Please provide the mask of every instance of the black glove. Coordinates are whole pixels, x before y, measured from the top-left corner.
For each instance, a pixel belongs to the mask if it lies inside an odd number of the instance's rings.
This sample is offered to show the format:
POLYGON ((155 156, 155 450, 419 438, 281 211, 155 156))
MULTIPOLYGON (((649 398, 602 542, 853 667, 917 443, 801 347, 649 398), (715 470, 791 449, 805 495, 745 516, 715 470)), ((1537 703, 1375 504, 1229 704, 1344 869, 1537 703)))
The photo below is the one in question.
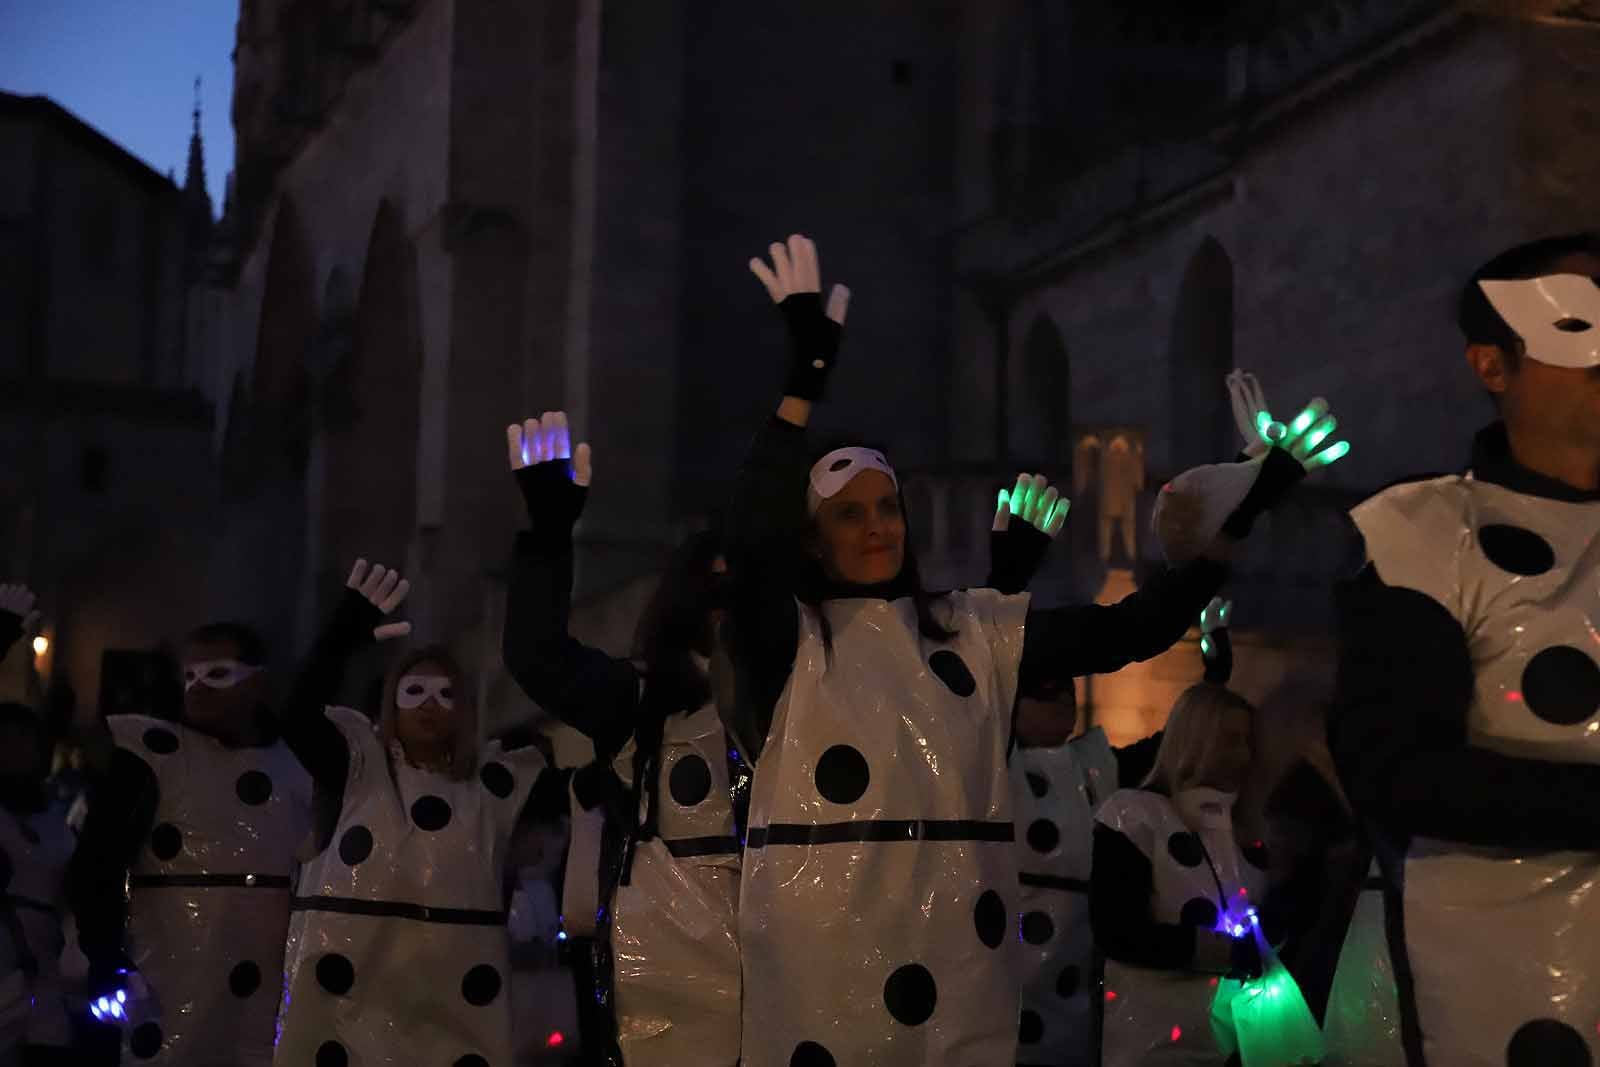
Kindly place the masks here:
POLYGON ((1223 523, 1222 530, 1235 540, 1242 540, 1247 537, 1256 518, 1277 505, 1291 489, 1307 476, 1307 469, 1284 448, 1273 447, 1267 453, 1258 476, 1236 509, 1223 523))
POLYGON ((1235 939, 1232 946, 1230 970, 1227 977, 1231 979, 1246 981, 1260 978, 1264 970, 1261 953, 1253 935, 1235 939))
POLYGON ((790 336, 791 362, 783 393, 815 402, 822 398, 827 377, 835 365, 842 335, 842 327, 826 316, 824 308, 822 294, 818 292, 799 292, 786 297, 778 304, 790 336))
POLYGON ((1038 569, 1052 543, 1052 538, 1030 523, 1015 519, 1005 531, 990 530, 991 561, 987 586, 1005 594, 1021 593, 1025 590, 1038 569))
POLYGON ((1225 627, 1220 627, 1204 635, 1203 640, 1210 643, 1201 645, 1204 664, 1204 680, 1209 683, 1225 686, 1230 680, 1233 667, 1233 655, 1229 630, 1225 627))
POLYGON ((530 465, 513 472, 528 510, 530 522, 530 539, 541 548, 562 548, 570 541, 573 528, 581 515, 586 502, 589 487, 578 485, 573 479, 571 462, 564 458, 530 465))

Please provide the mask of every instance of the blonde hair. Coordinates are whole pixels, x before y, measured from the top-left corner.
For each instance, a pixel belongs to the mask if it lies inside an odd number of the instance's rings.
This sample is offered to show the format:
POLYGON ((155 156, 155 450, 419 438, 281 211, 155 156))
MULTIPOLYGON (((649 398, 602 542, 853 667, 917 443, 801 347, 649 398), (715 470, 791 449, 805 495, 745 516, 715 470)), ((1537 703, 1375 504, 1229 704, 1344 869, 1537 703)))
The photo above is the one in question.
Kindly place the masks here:
POLYGON ((1230 711, 1243 711, 1254 720, 1255 709, 1247 700, 1223 686, 1204 682, 1193 685, 1182 693, 1171 709, 1154 765, 1140 787, 1172 796, 1196 784, 1196 775, 1208 764, 1221 736, 1221 720, 1230 711))
POLYGON ((478 718, 476 705, 463 671, 453 654, 444 645, 432 645, 411 650, 399 658, 386 676, 379 722, 379 737, 388 752, 399 746, 396 696, 400 679, 422 664, 430 664, 442 669, 452 682, 455 737, 452 746, 449 776, 459 780, 470 778, 475 771, 478 753, 478 718))

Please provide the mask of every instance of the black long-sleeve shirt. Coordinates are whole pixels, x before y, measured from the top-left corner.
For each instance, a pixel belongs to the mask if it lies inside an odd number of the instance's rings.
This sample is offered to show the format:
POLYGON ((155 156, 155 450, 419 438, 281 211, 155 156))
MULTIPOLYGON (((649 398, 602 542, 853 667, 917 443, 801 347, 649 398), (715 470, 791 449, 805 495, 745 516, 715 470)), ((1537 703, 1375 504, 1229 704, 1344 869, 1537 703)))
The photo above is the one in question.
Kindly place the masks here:
MULTIPOLYGON (((798 618, 794 601, 805 518, 804 501, 809 464, 805 434, 800 428, 775 417, 757 437, 735 485, 727 531, 731 600, 722 635, 733 666, 733 693, 722 710, 729 731, 752 758, 757 757, 769 731, 775 705, 791 670, 798 643, 798 618)), ((1080 675, 1115 672, 1130 663, 1156 656, 1178 640, 1224 581, 1228 569, 1222 564, 1200 559, 1182 567, 1159 571, 1138 591, 1114 605, 1092 604, 1028 612, 1019 675, 1020 691, 1047 680, 1066 680, 1080 675)))
MULTIPOLYGON (((1340 644, 1334 709, 1329 719, 1329 744, 1351 805, 1398 847, 1418 835, 1482 846, 1592 850, 1600 847, 1600 765, 1520 758, 1470 744, 1468 728, 1475 674, 1465 631, 1442 604, 1421 592, 1385 584, 1371 565, 1334 594, 1340 644)), ((1518 466, 1512 459, 1503 425, 1495 424, 1476 435, 1472 465, 1474 477, 1521 493, 1575 500, 1600 499, 1600 494, 1576 490, 1518 466)))

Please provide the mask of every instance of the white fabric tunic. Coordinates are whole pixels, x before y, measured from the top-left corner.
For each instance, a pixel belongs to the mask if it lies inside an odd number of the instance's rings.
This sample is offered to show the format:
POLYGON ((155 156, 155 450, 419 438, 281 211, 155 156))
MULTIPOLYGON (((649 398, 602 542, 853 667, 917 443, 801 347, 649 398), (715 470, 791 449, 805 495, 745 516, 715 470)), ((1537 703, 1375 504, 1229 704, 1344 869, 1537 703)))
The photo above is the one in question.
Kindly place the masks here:
POLYGON ((147 763, 158 780, 159 798, 151 834, 130 869, 129 954, 152 988, 160 1008, 160 1022, 149 1022, 128 1034, 123 1062, 195 1066, 270 1063, 291 889, 298 853, 311 828, 310 779, 283 743, 262 747, 228 748, 210 736, 170 721, 130 715, 107 717, 116 745, 147 763))
POLYGON ((0 1050, 28 1044, 62 1048, 71 1044, 71 1037, 60 967, 64 947, 63 924, 65 875, 76 845, 76 836, 66 823, 66 806, 52 803, 37 813, 20 813, 0 808, 0 907, 11 913, 0 927, 0 1050), (38 973, 30 978, 19 965, 24 951, 34 959, 38 973), (13 933, 20 933, 26 945, 16 946, 13 933))
POLYGON ((509 954, 502 875, 509 838, 545 760, 534 746, 505 751, 497 742, 484 746, 475 775, 462 781, 416 768, 385 750, 369 719, 350 708, 328 708, 327 715, 343 733, 349 749, 349 767, 339 820, 329 845, 302 872, 291 924, 276 1063, 281 1067, 382 1067, 422 1064, 456 1067, 510 1067, 513 1053, 509 989, 509 954))
MULTIPOLYGON (((657 821, 659 836, 636 844, 629 883, 615 889, 611 932, 619 1045, 629 1067, 731 1067, 738 1062, 741 1006, 737 908, 741 848, 737 835, 729 791, 728 752, 723 726, 713 704, 687 715, 671 715, 664 723, 660 757, 657 821)), ((631 741, 618 756, 613 767, 624 783, 631 783, 635 748, 631 741)))
MULTIPOLYGON (((1157 922, 1192 926, 1201 931, 1221 931, 1221 920, 1245 921, 1246 908, 1260 904, 1266 887, 1266 870, 1248 861, 1235 840, 1232 824, 1233 795, 1207 789, 1191 789, 1171 799, 1147 790, 1126 789, 1113 794, 1096 814, 1097 821, 1124 835, 1149 859, 1153 872, 1152 915, 1157 922)), ((1215 1044, 1210 1024, 1210 1009, 1217 977, 1205 973, 1142 968, 1107 959, 1105 974, 1105 1004, 1102 1064, 1106 1067, 1130 1067, 1155 1064, 1220 1067, 1226 1057, 1215 1044)))
POLYGON ((1021 932, 1024 975, 1017 1064, 1057 1067, 1091 1067, 1098 1062, 1093 1036, 1094 943, 1088 908, 1095 810, 1117 787, 1117 764, 1103 730, 1096 728, 1061 746, 1018 748, 1013 756, 1021 888, 1021 932))
MULTIPOLYGON (((1351 513, 1367 542, 1369 559, 1385 584, 1417 591, 1435 600, 1463 627, 1474 671, 1474 696, 1467 723, 1470 744, 1524 758, 1563 762, 1600 762, 1600 667, 1595 664, 1600 623, 1600 502, 1569 502, 1524 494, 1467 476, 1452 476, 1397 486, 1364 503, 1351 513)), ((1406 945, 1427 1062, 1436 1067, 1568 1067, 1600 1056, 1600 851, 1522 851, 1416 838, 1405 855, 1403 904, 1406 945)))
POLYGON ((912 600, 837 600, 822 605, 832 629, 832 653, 825 651, 817 610, 801 607, 798 652, 754 775, 740 909, 744 973, 743 1063, 748 1067, 991 1065, 1013 1062, 1019 1002, 1016 919, 1018 874, 1006 753, 1028 598, 980 590, 952 594, 934 611, 958 636, 942 644, 920 636, 912 600))
POLYGON ((1337 963, 1323 1026, 1327 1052, 1323 1067, 1404 1067, 1405 1060, 1402 1042, 1397 987, 1386 934, 1384 892, 1378 863, 1374 860, 1352 916, 1337 963))

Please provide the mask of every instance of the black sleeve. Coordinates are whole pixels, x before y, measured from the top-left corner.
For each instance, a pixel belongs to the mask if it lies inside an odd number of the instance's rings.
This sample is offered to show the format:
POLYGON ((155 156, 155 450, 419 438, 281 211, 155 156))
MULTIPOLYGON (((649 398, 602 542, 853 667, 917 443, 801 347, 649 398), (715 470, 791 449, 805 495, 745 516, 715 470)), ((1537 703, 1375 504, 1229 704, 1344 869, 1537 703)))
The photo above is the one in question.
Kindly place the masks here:
POLYGON ((372 631, 384 618, 378 608, 354 590, 346 589, 323 633, 318 638, 294 682, 285 705, 283 720, 283 739, 336 811, 347 781, 350 749, 342 733, 326 716, 326 708, 338 698, 347 665, 360 648, 373 642, 372 631))
POLYGON ((572 777, 572 770, 548 767, 541 771, 519 814, 519 822, 548 822, 553 821, 568 813, 568 787, 572 777))
POLYGON ((1340 642, 1335 703, 1329 722, 1329 742, 1345 791, 1359 814, 1402 843, 1417 834, 1474 845, 1540 849, 1592 850, 1600 844, 1600 765, 1517 758, 1470 744, 1467 720, 1474 690, 1473 666, 1464 630, 1442 605, 1421 592, 1385 585, 1371 566, 1335 592, 1340 642))
POLYGON ((807 442, 804 430, 776 417, 757 436, 736 481, 725 530, 729 575, 729 605, 720 634, 733 666, 732 700, 718 700, 724 724, 748 759, 755 761, 770 729, 774 708, 791 671, 798 642, 798 617, 794 598, 796 565, 805 523, 805 495, 808 470, 807 442))
POLYGON ((1117 763, 1119 786, 1123 788, 1138 788, 1154 767, 1164 731, 1128 745, 1112 750, 1117 763))
POLYGON ((1025 590, 1040 566, 1052 542, 1051 537, 1030 524, 1013 515, 1013 521, 1005 531, 990 530, 990 567, 985 586, 1006 594, 1017 594, 1025 590))
POLYGON ((141 759, 119 748, 111 753, 106 771, 91 782, 88 811, 67 873, 66 898, 79 926, 79 945, 87 958, 98 965, 121 955, 128 909, 125 888, 128 871, 151 832, 159 798, 159 784, 153 771, 141 759))
POLYGON ((531 700, 548 713, 590 737, 600 755, 616 753, 633 731, 640 690, 639 676, 632 664, 581 644, 568 631, 573 570, 573 552, 570 537, 555 542, 520 533, 514 546, 503 637, 503 655, 507 670, 531 700))
POLYGON ((1149 860, 1125 835, 1101 823, 1094 826, 1090 907, 1090 920, 1096 942, 1107 957, 1131 965, 1169 970, 1188 970, 1195 954, 1196 930, 1190 926, 1156 922, 1152 916, 1153 869, 1149 860))
POLYGON ((0 660, 4 659, 10 649, 21 637, 23 633, 23 618, 10 611, 0 611, 0 660))
POLYGON ((1114 605, 1080 605, 1028 613, 1018 688, 1023 692, 1042 680, 1064 680, 1083 675, 1113 673, 1132 662, 1150 659, 1169 648, 1180 639, 1227 578, 1227 565, 1200 558, 1183 566, 1158 570, 1137 590, 1114 605))

